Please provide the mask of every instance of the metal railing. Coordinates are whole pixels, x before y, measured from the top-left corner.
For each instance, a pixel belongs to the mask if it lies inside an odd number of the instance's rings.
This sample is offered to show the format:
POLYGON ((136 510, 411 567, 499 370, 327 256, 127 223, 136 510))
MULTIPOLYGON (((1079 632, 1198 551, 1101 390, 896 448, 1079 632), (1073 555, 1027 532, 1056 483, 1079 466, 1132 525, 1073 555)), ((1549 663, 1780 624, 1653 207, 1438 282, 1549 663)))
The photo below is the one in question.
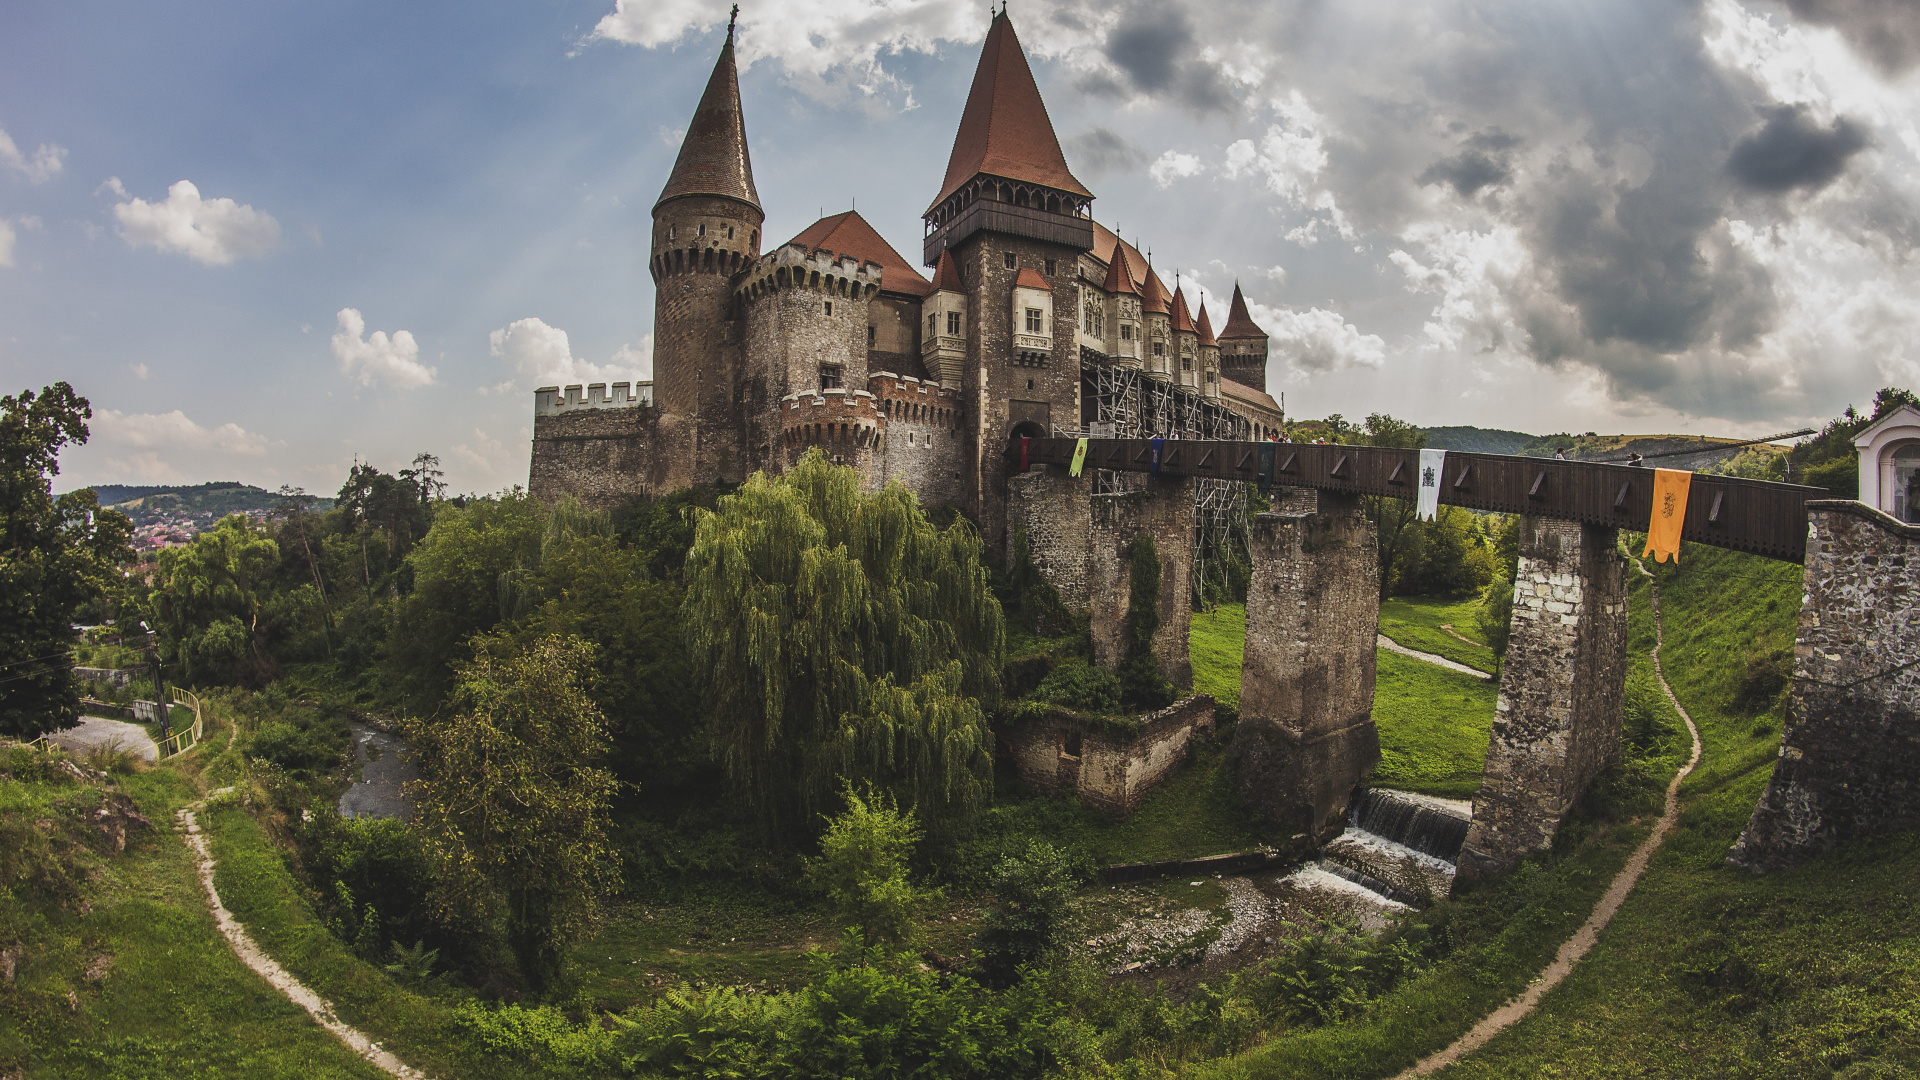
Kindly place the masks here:
POLYGON ((165 759, 189 750, 204 737, 204 709, 197 695, 176 686, 169 688, 172 703, 188 708, 193 712, 193 722, 181 731, 158 744, 158 758, 165 759))

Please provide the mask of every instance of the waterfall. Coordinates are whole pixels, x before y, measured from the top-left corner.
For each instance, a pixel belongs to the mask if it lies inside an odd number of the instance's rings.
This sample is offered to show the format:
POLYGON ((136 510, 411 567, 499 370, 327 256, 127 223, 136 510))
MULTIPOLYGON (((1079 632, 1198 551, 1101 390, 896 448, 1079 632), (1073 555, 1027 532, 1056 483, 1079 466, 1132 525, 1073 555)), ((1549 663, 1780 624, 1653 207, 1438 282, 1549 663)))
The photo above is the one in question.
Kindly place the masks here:
POLYGON ((1446 861, 1455 861, 1464 842, 1471 822, 1471 805, 1398 791, 1374 788, 1364 792, 1354 803, 1349 820, 1353 827, 1446 861))

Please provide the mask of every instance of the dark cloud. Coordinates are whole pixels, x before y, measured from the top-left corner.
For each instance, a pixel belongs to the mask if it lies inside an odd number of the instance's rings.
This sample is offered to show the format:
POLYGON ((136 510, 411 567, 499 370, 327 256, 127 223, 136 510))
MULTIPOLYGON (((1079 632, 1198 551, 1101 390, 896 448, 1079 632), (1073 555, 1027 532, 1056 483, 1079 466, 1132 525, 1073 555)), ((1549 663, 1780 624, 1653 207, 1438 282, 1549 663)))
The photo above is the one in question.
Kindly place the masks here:
POLYGON ((1109 128, 1100 126, 1070 137, 1065 142, 1065 149, 1073 165, 1076 174, 1092 179, 1109 174, 1134 171, 1145 167, 1151 161, 1151 154, 1142 147, 1109 128))
POLYGON ((1911 0, 1786 0, 1787 7, 1802 21, 1837 29, 1853 48, 1887 75, 1900 75, 1920 63, 1920 7, 1911 0))
POLYGON ((1470 197, 1483 188, 1503 183, 1511 179, 1512 174, 1505 162, 1478 150, 1469 150, 1460 154, 1434 162, 1417 179, 1422 186, 1443 182, 1451 186, 1463 197, 1470 197))
MULTIPOLYGON (((1117 26, 1109 33, 1103 52, 1123 74, 1134 91, 1151 96, 1167 98, 1196 111, 1220 111, 1234 107, 1235 101, 1224 75, 1201 58, 1192 23, 1182 7, 1150 0, 1133 4, 1123 12, 1117 26)), ((1097 90, 1088 80, 1082 80, 1084 89, 1097 90)))
POLYGON ((1765 110, 1767 120, 1762 128, 1737 142, 1728 160, 1727 169, 1745 187, 1768 193, 1782 193, 1798 188, 1817 191, 1842 175, 1850 158, 1868 145, 1866 131, 1845 117, 1837 118, 1832 128, 1823 127, 1810 119, 1803 108, 1791 106, 1765 110))

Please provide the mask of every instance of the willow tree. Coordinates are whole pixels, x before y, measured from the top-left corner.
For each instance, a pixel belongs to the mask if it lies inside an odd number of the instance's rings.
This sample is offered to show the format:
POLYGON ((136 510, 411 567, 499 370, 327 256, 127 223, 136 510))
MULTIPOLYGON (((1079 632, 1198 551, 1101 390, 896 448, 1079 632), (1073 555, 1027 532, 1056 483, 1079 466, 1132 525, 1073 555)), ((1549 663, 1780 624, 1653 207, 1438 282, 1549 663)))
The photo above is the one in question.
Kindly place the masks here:
POLYGON ((714 753, 732 784, 771 828, 792 828, 835 806, 844 780, 887 792, 937 830, 963 818, 986 799, 991 783, 990 734, 984 712, 998 703, 1004 635, 1001 609, 989 590, 979 537, 963 520, 942 531, 929 521, 910 492, 898 484, 864 494, 856 474, 811 451, 783 477, 755 476, 711 511, 700 511, 685 571, 689 653, 709 715, 714 753))

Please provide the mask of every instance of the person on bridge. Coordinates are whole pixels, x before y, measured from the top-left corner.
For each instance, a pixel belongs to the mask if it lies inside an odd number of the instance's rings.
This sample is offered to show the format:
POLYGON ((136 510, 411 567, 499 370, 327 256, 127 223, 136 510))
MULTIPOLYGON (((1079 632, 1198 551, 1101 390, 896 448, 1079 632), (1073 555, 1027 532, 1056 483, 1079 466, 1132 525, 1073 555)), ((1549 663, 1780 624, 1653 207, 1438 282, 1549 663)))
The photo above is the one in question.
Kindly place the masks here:
POLYGON ((1630 453, 1629 458, 1626 464, 1630 467, 1643 467, 1643 457, 1636 452, 1630 453))

